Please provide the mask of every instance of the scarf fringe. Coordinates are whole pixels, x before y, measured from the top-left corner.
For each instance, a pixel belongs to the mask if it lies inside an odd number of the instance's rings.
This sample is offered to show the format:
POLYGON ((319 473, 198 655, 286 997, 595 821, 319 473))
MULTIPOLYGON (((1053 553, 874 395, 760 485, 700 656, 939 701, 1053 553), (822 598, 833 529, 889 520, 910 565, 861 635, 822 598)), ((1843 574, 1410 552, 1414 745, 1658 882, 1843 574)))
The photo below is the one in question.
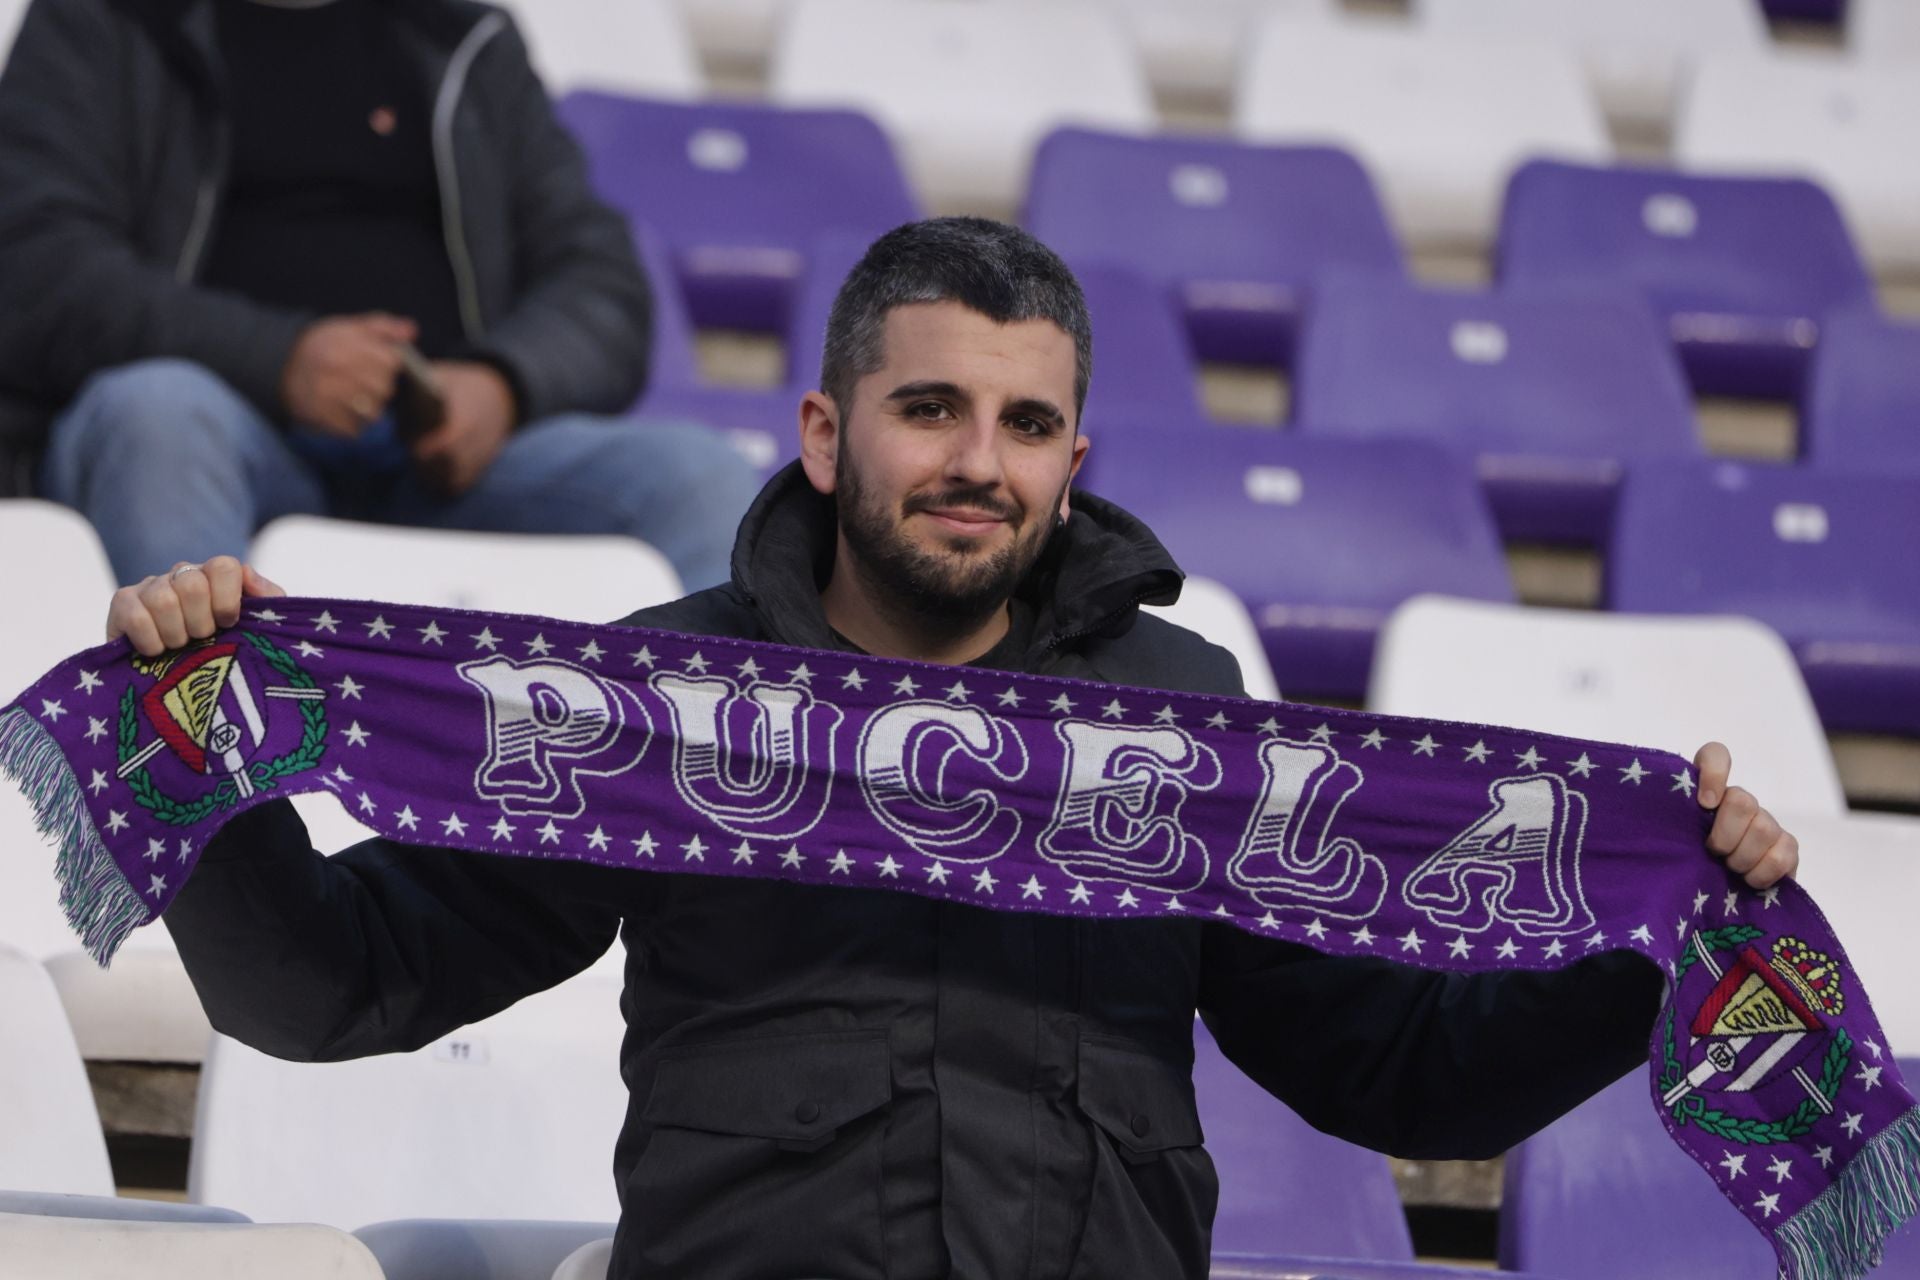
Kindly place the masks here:
POLYGON ((1920 1106, 1908 1111, 1865 1145, 1831 1186, 1776 1231, 1775 1238, 1787 1280, 1858 1280, 1882 1262, 1884 1239, 1920 1211, 1920 1106))
POLYGON ((113 861, 87 811, 81 787, 54 738, 17 706, 0 713, 0 772, 17 784, 34 810, 37 830, 56 846, 55 873, 60 885, 60 906, 90 955, 104 968, 132 930, 148 922, 152 914, 113 861))

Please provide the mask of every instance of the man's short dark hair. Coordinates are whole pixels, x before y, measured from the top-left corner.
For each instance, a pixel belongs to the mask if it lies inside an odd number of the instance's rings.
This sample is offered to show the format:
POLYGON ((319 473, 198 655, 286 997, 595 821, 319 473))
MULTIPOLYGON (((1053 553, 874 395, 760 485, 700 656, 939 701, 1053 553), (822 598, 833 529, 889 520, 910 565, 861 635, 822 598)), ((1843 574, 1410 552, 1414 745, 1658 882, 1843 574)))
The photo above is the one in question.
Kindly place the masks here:
POLYGON ((1092 367, 1091 326, 1082 290, 1066 263, 1032 235, 1012 225, 976 217, 946 217, 905 224, 878 238, 850 273, 835 299, 827 326, 820 385, 845 415, 856 382, 884 364, 884 324, 888 312, 901 305, 956 301, 1000 324, 1037 319, 1050 321, 1072 338, 1076 353, 1075 402, 1077 418, 1084 405, 1092 367))

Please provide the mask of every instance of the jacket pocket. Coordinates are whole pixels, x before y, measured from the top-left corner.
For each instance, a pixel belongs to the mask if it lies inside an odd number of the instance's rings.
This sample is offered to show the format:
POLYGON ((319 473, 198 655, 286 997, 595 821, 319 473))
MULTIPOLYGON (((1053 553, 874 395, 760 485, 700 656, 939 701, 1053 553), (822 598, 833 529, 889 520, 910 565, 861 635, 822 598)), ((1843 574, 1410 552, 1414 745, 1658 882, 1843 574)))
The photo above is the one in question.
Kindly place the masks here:
POLYGON ((881 1214, 881 1136, 891 1092, 890 1059, 885 1030, 731 1041, 675 1047, 661 1054, 641 1116, 649 1137, 627 1184, 622 1253, 641 1262, 643 1275, 742 1278, 824 1274, 854 1280, 884 1275, 881 1214))
POLYGON ((1212 1163, 1204 1150, 1189 1066, 1147 1046, 1113 1037, 1081 1036, 1077 1077, 1078 1107, 1094 1127, 1092 1181, 1077 1254, 1070 1276, 1088 1278, 1202 1276, 1206 1273, 1212 1219, 1217 1201, 1217 1183, 1212 1163))

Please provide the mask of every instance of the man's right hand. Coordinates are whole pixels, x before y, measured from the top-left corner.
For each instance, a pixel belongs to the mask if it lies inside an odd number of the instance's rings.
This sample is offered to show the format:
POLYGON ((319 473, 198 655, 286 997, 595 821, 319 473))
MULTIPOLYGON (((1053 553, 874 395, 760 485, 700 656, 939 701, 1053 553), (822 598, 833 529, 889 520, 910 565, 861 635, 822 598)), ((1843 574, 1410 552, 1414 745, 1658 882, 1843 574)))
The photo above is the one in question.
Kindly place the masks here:
POLYGON ((417 327, 412 320, 377 312, 351 316, 329 317, 308 325, 296 342, 281 375, 281 398, 292 420, 338 437, 353 438, 382 414, 392 397, 401 364, 401 348, 417 338, 417 327))
POLYGON ((138 654, 149 657, 186 646, 191 640, 210 637, 219 629, 237 623, 243 598, 285 596, 285 590, 232 556, 219 556, 200 564, 182 561, 165 574, 151 576, 136 584, 119 589, 112 598, 106 629, 108 641, 125 634, 138 654))

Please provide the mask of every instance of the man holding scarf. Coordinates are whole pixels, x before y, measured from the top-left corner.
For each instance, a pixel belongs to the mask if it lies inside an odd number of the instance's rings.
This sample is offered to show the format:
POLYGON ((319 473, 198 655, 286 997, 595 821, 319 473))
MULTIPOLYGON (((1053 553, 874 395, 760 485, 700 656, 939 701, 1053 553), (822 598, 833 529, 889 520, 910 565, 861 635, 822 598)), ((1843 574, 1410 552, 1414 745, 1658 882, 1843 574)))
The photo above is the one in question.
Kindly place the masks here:
MULTIPOLYGON (((1205 1276, 1216 1184, 1193 1110, 1191 1020, 1197 1008, 1231 1059, 1318 1127, 1379 1150, 1426 1158, 1493 1156, 1643 1061, 1662 986, 1655 967, 1626 955, 1599 954, 1552 973, 1449 975, 1319 952, 1187 918, 1094 921, 990 911, 908 895, 471 855, 374 839, 329 859, 312 850, 292 806, 276 801, 245 812, 221 831, 165 917, 216 1028, 274 1055, 316 1061, 416 1048, 584 969, 620 934, 628 949, 624 1072, 634 1099, 614 1159, 623 1206, 613 1276, 1205 1276)), ((820 388, 799 406, 803 460, 771 480, 740 528, 730 584, 625 619, 639 626, 1183 691, 1240 695, 1231 656, 1138 608, 1177 595, 1181 574, 1144 525, 1070 484, 1089 446, 1076 428, 1091 368, 1091 332, 1077 283, 1055 256, 1021 231, 976 219, 910 224, 877 241, 843 287, 829 324, 820 388)), ((152 655, 236 622, 243 597, 281 593, 249 568, 225 557, 149 579, 116 595, 108 629, 152 655)), ((1797 845, 1746 791, 1727 787, 1728 752, 1710 743, 1698 755, 1700 804, 1719 810, 1707 846, 1758 889, 1794 871, 1797 845)))

